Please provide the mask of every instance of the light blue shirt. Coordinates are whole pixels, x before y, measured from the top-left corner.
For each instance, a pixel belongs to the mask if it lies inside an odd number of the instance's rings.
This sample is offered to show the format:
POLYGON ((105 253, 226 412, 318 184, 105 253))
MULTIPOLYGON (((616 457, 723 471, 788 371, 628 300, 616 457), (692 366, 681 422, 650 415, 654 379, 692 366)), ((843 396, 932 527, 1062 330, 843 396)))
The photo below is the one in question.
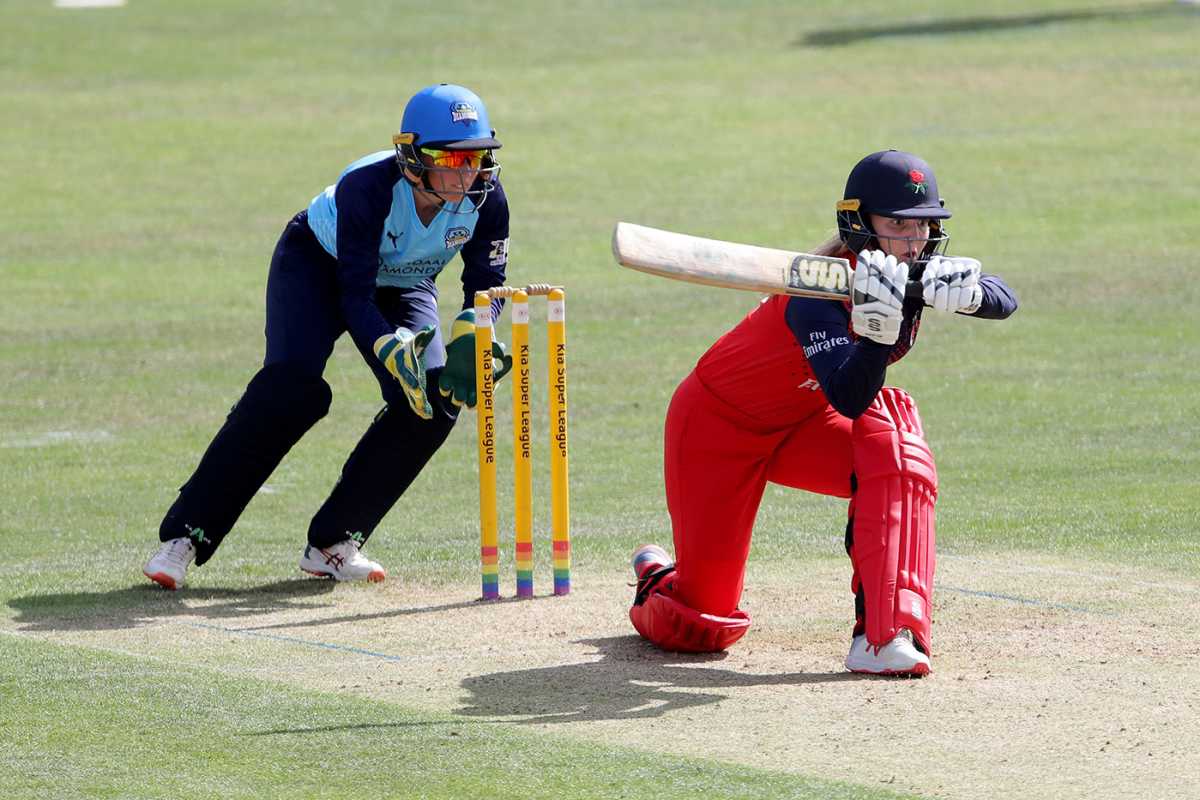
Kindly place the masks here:
MULTIPOLYGON (((338 220, 337 189, 349 173, 364 169, 377 175, 393 175, 397 178, 388 192, 384 186, 379 192, 355 193, 352 197, 362 207, 341 209, 343 214, 352 214, 359 220, 374 219, 385 213, 382 233, 379 238, 377 286, 408 288, 437 275, 473 236, 480 215, 471 200, 465 197, 455 205, 444 208, 425 226, 417 216, 411 185, 394 169, 395 153, 389 150, 371 154, 352 163, 339 177, 338 182, 328 187, 314 198, 308 207, 308 223, 323 248, 334 257, 338 256, 338 220), (391 204, 385 209, 381 206, 388 200, 391 204)), ((343 196, 343 205, 349 201, 343 196)))

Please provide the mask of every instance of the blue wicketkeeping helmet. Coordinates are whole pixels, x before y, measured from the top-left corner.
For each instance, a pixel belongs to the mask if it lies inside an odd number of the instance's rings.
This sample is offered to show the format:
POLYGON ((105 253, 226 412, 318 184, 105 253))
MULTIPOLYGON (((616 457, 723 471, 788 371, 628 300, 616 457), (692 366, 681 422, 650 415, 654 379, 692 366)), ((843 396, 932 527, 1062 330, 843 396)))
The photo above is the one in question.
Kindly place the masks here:
MULTIPOLYGON (((421 90, 410 99, 404 111, 400 132, 393 137, 397 161, 402 168, 417 175, 421 186, 431 192, 430 171, 447 168, 428 164, 421 157, 421 150, 446 151, 485 151, 477 165, 477 174, 471 186, 462 186, 462 193, 472 201, 472 207, 462 212, 456 205, 445 208, 453 213, 468 213, 481 207, 494 187, 500 168, 491 151, 501 147, 490 124, 486 108, 479 96, 464 87, 451 84, 438 84, 421 90)), ((450 171, 462 177, 453 167, 450 171)))
POLYGON ((490 124, 484 103, 476 94, 462 86, 450 84, 438 84, 421 90, 410 99, 404 111, 400 132, 414 135, 413 143, 419 146, 449 150, 460 149, 495 149, 501 147, 490 124))

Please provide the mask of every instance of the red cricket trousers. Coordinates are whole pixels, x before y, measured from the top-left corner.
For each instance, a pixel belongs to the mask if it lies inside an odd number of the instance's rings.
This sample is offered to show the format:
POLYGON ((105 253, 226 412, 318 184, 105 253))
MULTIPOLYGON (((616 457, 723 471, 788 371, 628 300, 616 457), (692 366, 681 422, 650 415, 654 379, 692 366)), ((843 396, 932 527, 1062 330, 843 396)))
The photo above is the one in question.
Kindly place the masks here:
POLYGON ((679 386, 670 402, 665 425, 665 482, 667 503, 672 522, 677 574, 675 596, 684 604, 705 613, 727 617, 738 607, 756 514, 767 482, 827 495, 849 498, 852 467, 851 420, 839 414, 828 404, 793 426, 771 426, 750 418, 712 394, 693 371, 679 386))

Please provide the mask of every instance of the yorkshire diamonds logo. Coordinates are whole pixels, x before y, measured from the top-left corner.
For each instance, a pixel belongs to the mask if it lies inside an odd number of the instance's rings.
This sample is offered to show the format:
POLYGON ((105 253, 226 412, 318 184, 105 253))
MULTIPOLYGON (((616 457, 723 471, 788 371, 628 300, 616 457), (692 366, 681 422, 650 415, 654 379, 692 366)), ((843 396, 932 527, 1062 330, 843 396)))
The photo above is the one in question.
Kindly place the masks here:
POLYGON ((472 121, 478 121, 478 113, 475 107, 467 101, 456 101, 450 105, 450 110, 453 123, 462 123, 467 124, 472 121))
POLYGON ((910 181, 905 187, 909 189, 915 194, 926 194, 927 190, 927 186, 923 172, 917 169, 909 170, 908 176, 910 181))
POLYGON ((470 231, 465 227, 456 227, 448 230, 445 235, 445 248, 450 249, 460 247, 466 243, 470 237, 470 231))

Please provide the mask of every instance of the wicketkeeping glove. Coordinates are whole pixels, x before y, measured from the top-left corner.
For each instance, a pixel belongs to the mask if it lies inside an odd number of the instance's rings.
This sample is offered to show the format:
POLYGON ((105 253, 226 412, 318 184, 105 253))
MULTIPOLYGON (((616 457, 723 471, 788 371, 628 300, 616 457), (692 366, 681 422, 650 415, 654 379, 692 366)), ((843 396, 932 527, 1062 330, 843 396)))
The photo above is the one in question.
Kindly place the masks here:
MULTIPOLYGON (((474 408, 477 402, 475 340, 475 312, 472 307, 459 312, 452 325, 447 350, 446 364, 438 380, 440 394, 456 405, 474 408)), ((493 370, 493 384, 498 383, 512 368, 512 357, 506 353, 502 343, 492 342, 493 370)))
POLYGON ((424 351, 436 333, 436 326, 431 324, 422 328, 415 333, 404 327, 398 327, 394 334, 379 337, 373 347, 375 354, 393 376, 398 380, 413 411, 423 419, 433 419, 433 411, 426 392, 426 375, 423 360, 424 351))
POLYGON ((977 310, 982 300, 982 289, 979 285, 981 266, 978 260, 971 258, 934 256, 927 263, 921 281, 923 288, 923 299, 927 305, 939 311, 969 314, 977 310))
POLYGON ((892 345, 896 342, 903 317, 902 308, 909 273, 908 265, 879 250, 869 251, 865 249, 858 254, 852 282, 852 324, 854 332, 882 344, 892 345))

